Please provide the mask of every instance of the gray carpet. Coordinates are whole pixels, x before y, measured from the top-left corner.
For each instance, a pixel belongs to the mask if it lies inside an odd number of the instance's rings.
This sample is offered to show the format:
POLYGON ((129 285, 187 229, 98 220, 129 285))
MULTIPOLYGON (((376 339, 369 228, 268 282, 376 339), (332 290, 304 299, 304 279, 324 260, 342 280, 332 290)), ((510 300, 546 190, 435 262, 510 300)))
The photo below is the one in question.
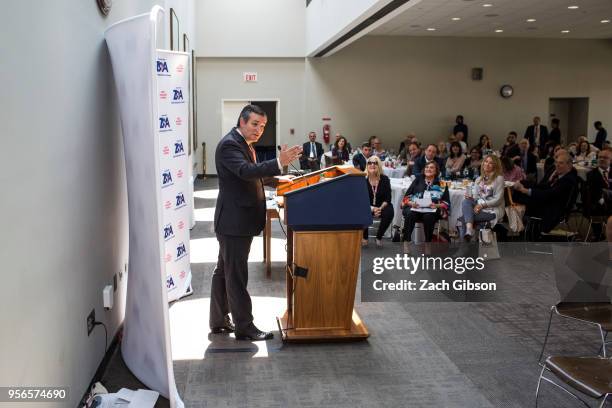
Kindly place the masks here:
MULTIPOLYGON (((515 283, 524 288, 522 297, 513 304, 487 303, 361 303, 357 295, 356 308, 372 334, 366 342, 343 344, 283 345, 278 336, 264 346, 248 342, 237 342, 230 337, 210 335, 203 357, 175 361, 174 368, 178 390, 187 407, 432 407, 533 407, 539 367, 536 362, 545 332, 550 305, 556 301, 556 294, 551 290, 552 260, 543 254, 520 259, 518 266, 509 263, 509 268, 519 268, 515 283), (261 347, 267 353, 258 357, 261 347)), ((578 355, 591 355, 597 352, 598 340, 595 329, 556 319, 547 353, 578 355)), ((285 294, 283 262, 274 262, 271 279, 265 279, 262 262, 250 262, 249 291, 253 297, 283 299, 285 294)), ((102 382, 112 391, 122 387, 134 388, 139 386, 116 352, 102 382)), ((215 262, 192 263, 194 295, 179 302, 189 302, 209 298, 211 276, 215 262)), ((576 402, 544 384, 540 402, 540 407, 576 407, 576 402)), ((201 221, 192 231, 192 239, 214 237, 212 221, 201 221)), ((212 208, 216 204, 214 198, 196 198, 196 209, 212 208)), ((207 327, 207 310, 191 317, 194 326, 207 327)), ((216 189, 216 178, 197 182, 197 191, 216 189)), ((262 316, 255 307, 256 322, 272 323, 274 316, 262 316)), ((284 238, 280 226, 273 224, 273 238, 284 238)), ((161 398, 157 407, 168 406, 167 401, 161 398)))

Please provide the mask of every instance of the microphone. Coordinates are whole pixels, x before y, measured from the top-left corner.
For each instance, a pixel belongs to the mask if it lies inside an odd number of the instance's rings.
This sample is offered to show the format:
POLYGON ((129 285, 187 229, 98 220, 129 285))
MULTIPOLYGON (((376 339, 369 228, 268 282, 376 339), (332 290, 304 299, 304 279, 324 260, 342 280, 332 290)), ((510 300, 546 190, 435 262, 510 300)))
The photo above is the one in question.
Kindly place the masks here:
MULTIPOLYGON (((296 170, 297 173, 301 175, 303 174, 303 171, 299 170, 290 162, 289 165, 295 170, 296 170)), ((276 149, 280 152, 282 148, 281 147, 279 144, 276 149)))

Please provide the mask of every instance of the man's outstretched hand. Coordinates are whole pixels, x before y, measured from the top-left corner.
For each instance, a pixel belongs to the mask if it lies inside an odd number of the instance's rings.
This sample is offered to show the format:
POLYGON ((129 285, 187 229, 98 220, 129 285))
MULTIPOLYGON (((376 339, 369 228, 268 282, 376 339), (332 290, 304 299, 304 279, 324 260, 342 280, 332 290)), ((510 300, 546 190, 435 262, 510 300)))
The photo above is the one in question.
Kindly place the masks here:
POLYGON ((282 167, 289 165, 293 161, 299 158, 303 150, 301 146, 294 146, 288 149, 287 145, 282 145, 280 150, 279 159, 282 167))

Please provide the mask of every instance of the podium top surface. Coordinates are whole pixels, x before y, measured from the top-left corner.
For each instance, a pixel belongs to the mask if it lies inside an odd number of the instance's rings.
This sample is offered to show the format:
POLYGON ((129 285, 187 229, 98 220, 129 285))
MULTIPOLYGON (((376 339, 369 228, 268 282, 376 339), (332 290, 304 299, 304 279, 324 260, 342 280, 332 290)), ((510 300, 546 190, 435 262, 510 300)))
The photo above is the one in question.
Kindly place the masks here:
POLYGON ((315 187, 320 184, 326 183, 338 179, 348 177, 366 177, 365 173, 349 165, 336 165, 300 176, 287 181, 281 180, 277 188, 277 196, 283 196, 287 194, 291 194, 309 188, 315 187))

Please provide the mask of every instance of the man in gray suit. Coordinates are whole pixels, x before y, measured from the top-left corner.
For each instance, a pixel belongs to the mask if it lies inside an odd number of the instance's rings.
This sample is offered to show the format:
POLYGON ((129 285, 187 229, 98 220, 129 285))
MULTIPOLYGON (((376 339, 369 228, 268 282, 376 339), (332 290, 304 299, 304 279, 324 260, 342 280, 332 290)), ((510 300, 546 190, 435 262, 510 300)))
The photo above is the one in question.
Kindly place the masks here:
POLYGON ((218 262, 212 278, 209 325, 213 333, 226 333, 235 331, 236 340, 264 340, 272 338, 274 334, 261 331, 253 323, 251 298, 247 290, 248 274, 248 257, 253 236, 260 234, 265 224, 266 210, 264 187, 264 178, 281 174, 282 167, 299 158, 302 149, 299 145, 289 148, 282 146, 278 158, 257 163, 255 151, 252 145, 257 142, 263 133, 267 120, 265 112, 257 105, 247 105, 241 112, 237 125, 218 144, 215 155, 217 172, 219 180, 219 190, 214 219, 214 226, 219 246, 218 262), (233 322, 228 317, 231 311, 233 322))

